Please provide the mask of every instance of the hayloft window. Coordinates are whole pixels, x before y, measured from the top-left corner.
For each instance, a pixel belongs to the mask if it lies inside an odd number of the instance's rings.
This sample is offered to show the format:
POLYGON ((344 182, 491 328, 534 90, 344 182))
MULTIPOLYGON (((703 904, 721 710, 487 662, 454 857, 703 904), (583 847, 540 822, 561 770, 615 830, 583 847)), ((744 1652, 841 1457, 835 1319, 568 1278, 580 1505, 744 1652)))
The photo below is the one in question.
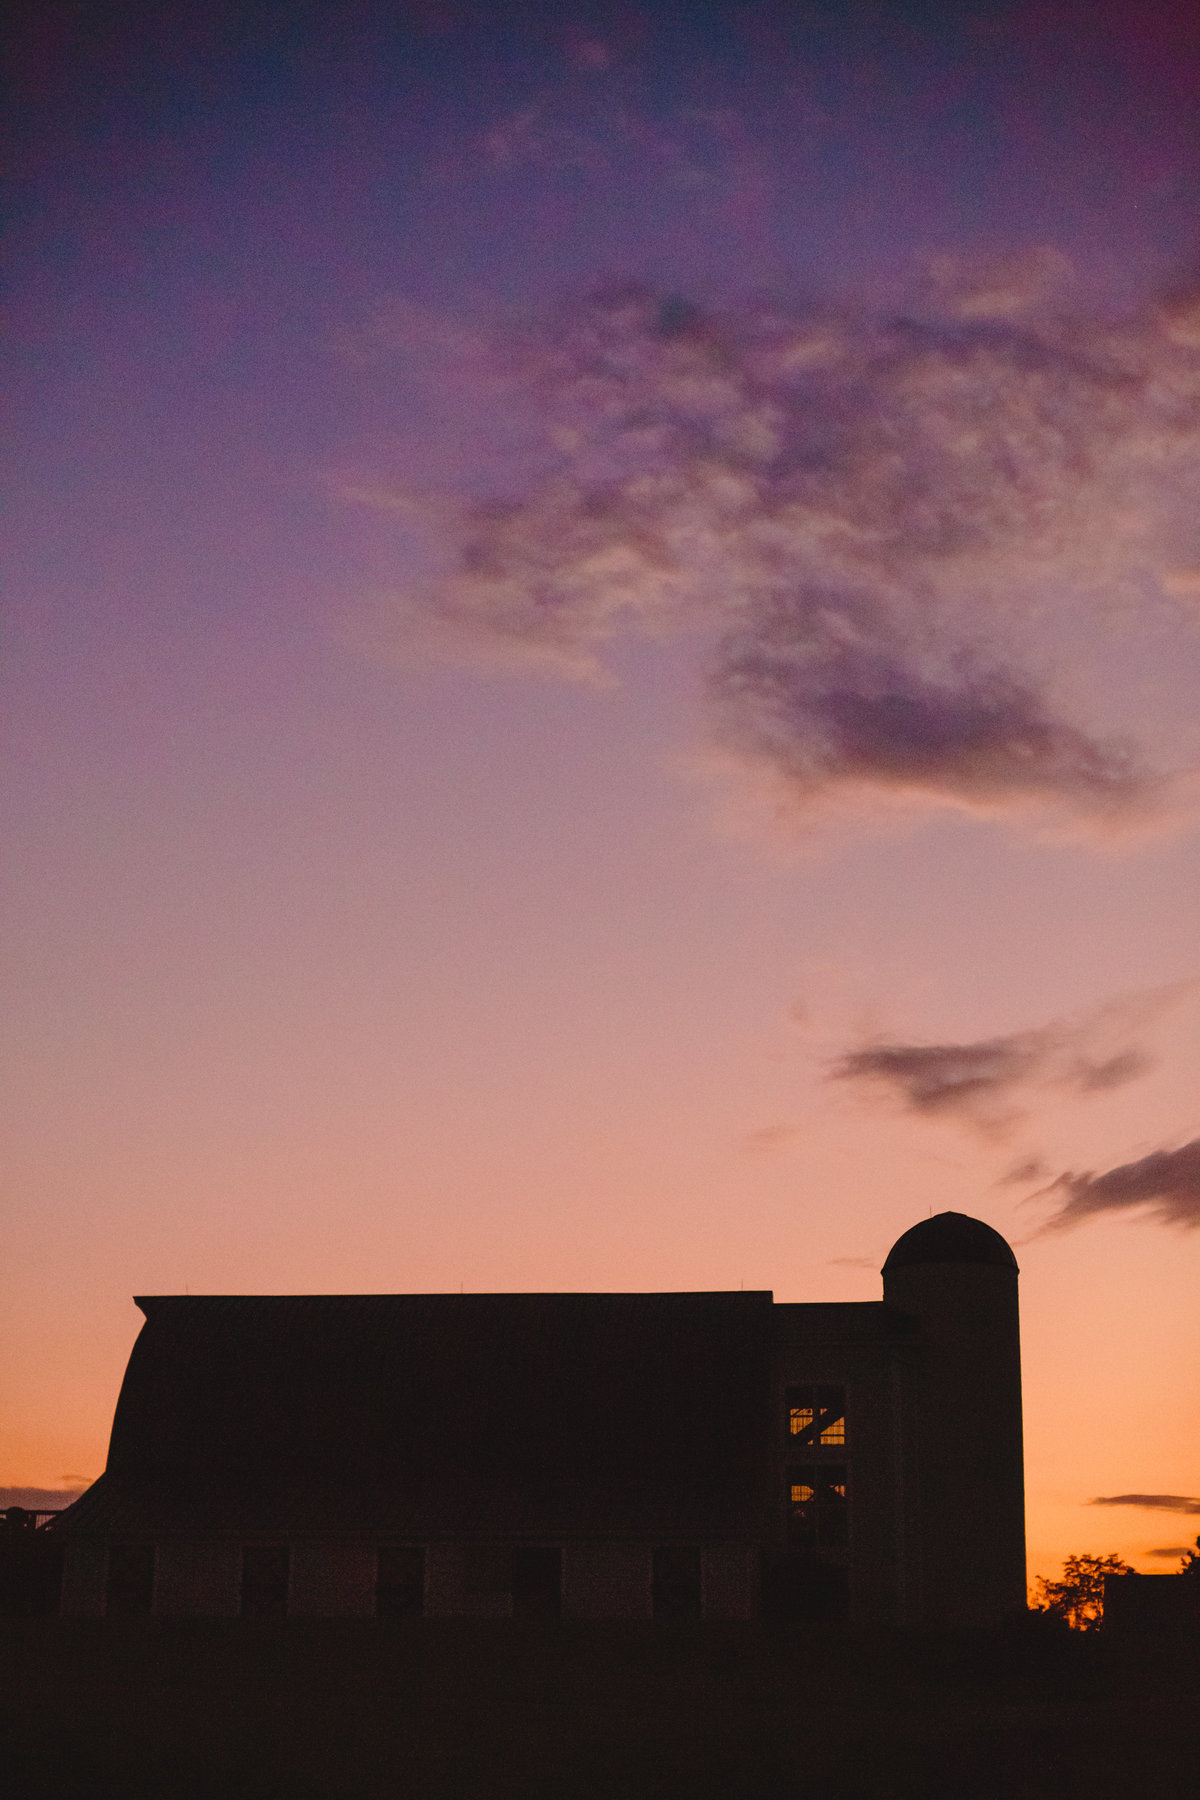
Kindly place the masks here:
POLYGON ((787 1390, 788 1435, 798 1445, 818 1445, 822 1447, 844 1447, 846 1443, 846 1418, 845 1389, 839 1386, 825 1385, 790 1386, 787 1390))
POLYGON ((149 1616, 153 1607, 155 1553, 153 1544, 111 1544, 108 1553, 105 1610, 108 1616, 149 1616))
POLYGON ((793 1547, 838 1548, 848 1542, 848 1485, 846 1465, 822 1462, 808 1465, 796 1465, 788 1469, 788 1538, 793 1547))
POLYGON ((396 1619, 422 1616, 424 1611, 425 1553, 422 1548, 405 1546, 380 1546, 377 1553, 376 1616, 385 1619, 396 1619))
POLYGON ((246 1617, 285 1617, 288 1609, 289 1552, 286 1546, 259 1546, 246 1546, 242 1551, 241 1614, 246 1617))

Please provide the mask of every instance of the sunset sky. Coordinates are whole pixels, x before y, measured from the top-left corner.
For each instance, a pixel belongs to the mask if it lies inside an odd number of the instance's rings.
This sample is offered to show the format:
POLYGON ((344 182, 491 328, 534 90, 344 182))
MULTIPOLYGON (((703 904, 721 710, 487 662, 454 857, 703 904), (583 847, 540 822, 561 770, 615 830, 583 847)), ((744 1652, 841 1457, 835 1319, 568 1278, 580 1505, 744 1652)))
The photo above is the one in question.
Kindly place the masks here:
POLYGON ((1194 0, 690 1, 687 6, 422 0, 190 5, 44 0, 19 9, 12 230, 11 526, 5 585, 4 1198, 0 1234, 1 1481, 16 1489, 74 1490, 99 1474, 141 1294, 772 1288, 780 1300, 874 1299, 890 1243, 931 1209, 969 1212, 1005 1233, 1021 1262, 1030 1574, 1089 1550, 1168 1570, 1200 1529, 1200 24, 1194 0))

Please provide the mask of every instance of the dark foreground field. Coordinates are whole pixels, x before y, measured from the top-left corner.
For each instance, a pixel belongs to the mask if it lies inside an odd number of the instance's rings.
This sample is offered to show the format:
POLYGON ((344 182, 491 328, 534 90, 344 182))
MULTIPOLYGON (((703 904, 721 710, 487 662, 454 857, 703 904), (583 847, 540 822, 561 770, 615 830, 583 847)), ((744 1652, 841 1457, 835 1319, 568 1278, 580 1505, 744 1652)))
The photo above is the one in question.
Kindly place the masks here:
POLYGON ((406 1626, 288 1622, 7 1620, 0 1625, 3 1720, 2 1788, 10 1800, 269 1796, 271 1800, 408 1800, 506 1797, 605 1800, 817 1797, 821 1800, 1014 1800, 1085 1796, 1092 1800, 1183 1800, 1200 1791, 1200 1661, 1194 1649, 1138 1651, 1095 1637, 1061 1639, 1032 1627, 991 1639, 825 1639, 709 1626, 667 1629, 417 1622, 406 1626))

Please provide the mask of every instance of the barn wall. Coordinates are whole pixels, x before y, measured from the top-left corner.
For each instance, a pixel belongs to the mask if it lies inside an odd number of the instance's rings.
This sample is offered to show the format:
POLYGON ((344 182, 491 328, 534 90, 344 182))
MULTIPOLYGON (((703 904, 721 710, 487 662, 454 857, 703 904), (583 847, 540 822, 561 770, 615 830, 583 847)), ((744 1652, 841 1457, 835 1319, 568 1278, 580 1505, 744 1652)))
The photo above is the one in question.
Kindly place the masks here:
POLYGON ((159 1616, 235 1616, 239 1611, 240 1546, 223 1538, 166 1538, 157 1543, 154 1610, 159 1616))
MULTIPOLYGON (((207 1537, 167 1535, 155 1542, 154 1615, 162 1617, 236 1617, 240 1609, 241 1537, 226 1534, 207 1537)), ((289 1616, 320 1618, 370 1618, 375 1614, 376 1543, 373 1539, 302 1537, 290 1540, 289 1616)), ((576 1541, 563 1547, 563 1617, 582 1619, 638 1620, 652 1618, 650 1544, 619 1541, 576 1541)), ((512 1603, 508 1588, 486 1586, 487 1558, 477 1545, 442 1541, 426 1548, 426 1616, 501 1618, 511 1615, 512 1603)), ((757 1548, 738 1544, 709 1544, 702 1551, 703 1611, 713 1619, 744 1619, 755 1615, 757 1595, 757 1548)), ((80 1535, 67 1541, 61 1612, 71 1616, 102 1616, 104 1611, 107 1561, 107 1541, 80 1535)))
POLYGON ((61 1613, 66 1616, 99 1616, 103 1614, 107 1559, 107 1549, 104 1541, 96 1537, 69 1537, 66 1543, 61 1603, 61 1613))
POLYGON ((300 1539, 292 1541, 289 1612, 296 1616, 323 1617, 372 1617, 375 1611, 376 1549, 373 1542, 350 1539, 300 1539))
POLYGON ((563 1598, 563 1615, 585 1619, 633 1619, 650 1617, 650 1550, 643 1544, 620 1542, 585 1542, 571 1544, 564 1553, 563 1598))
POLYGON ((754 1547, 737 1544, 721 1544, 705 1546, 702 1561, 703 1613, 705 1617, 717 1619, 750 1619, 757 1611, 758 1557, 754 1547))
POLYGON ((428 1616, 501 1618, 511 1616, 511 1594, 507 1587, 484 1585, 472 1551, 476 1547, 458 1543, 441 1542, 429 1545, 426 1555, 426 1611, 428 1616))

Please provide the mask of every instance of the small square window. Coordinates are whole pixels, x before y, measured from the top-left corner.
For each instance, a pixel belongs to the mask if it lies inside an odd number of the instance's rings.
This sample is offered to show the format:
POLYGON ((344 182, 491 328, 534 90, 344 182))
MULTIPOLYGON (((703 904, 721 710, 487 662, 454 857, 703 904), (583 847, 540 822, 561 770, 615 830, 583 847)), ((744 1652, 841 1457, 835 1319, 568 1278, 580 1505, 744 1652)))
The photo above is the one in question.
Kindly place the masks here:
POLYGON ((787 1413, 789 1437, 799 1445, 819 1444, 824 1447, 844 1447, 846 1443, 845 1390, 841 1386, 790 1386, 787 1390, 787 1413))

